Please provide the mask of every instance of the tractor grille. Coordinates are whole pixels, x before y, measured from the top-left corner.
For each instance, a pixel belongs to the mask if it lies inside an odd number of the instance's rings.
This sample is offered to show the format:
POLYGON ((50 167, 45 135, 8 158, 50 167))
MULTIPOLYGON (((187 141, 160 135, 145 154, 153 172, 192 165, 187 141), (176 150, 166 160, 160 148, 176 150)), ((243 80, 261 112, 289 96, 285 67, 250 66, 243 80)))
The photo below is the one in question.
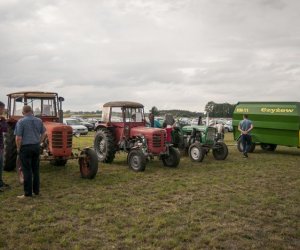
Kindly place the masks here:
POLYGON ((213 143, 216 135, 216 132, 215 128, 207 128, 206 143, 211 144, 209 143, 213 143))
POLYGON ((72 136, 73 136, 72 132, 68 132, 67 135, 67 148, 72 148, 72 136))
MULTIPOLYGON (((64 144, 64 139, 63 135, 66 134, 61 131, 53 131, 52 138, 52 144, 53 148, 63 148, 64 144)), ((66 147, 68 148, 72 148, 72 132, 67 132, 66 140, 66 147)))
POLYGON ((165 135, 166 134, 153 134, 152 141, 153 148, 154 147, 160 147, 164 146, 165 138, 164 139, 165 135))

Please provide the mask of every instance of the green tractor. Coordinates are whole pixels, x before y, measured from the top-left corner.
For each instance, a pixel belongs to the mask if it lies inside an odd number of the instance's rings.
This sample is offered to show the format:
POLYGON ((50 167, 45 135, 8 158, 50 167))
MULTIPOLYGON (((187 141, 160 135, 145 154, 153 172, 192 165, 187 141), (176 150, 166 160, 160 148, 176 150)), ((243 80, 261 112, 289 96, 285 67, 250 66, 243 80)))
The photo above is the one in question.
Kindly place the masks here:
POLYGON ((179 126, 175 126, 172 133, 172 142, 175 147, 189 155, 191 160, 197 162, 202 162, 205 156, 211 149, 213 155, 216 160, 225 160, 228 155, 228 149, 226 144, 217 136, 217 132, 216 128, 210 126, 196 125, 188 125, 183 127, 179 126))

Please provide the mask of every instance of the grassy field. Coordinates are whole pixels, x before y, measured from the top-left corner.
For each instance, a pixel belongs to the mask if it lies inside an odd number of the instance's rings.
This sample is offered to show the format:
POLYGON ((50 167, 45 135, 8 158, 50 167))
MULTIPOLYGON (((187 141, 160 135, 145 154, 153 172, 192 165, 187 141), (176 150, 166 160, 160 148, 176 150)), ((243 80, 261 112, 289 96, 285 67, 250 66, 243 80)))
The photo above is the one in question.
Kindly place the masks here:
MULTIPOLYGON (((15 173, 4 173, 4 179, 11 185, 10 189, 0 194, 0 249, 202 249, 300 249, 300 150, 295 148, 278 147, 275 153, 266 153, 259 148, 245 160, 233 145, 232 134, 228 133, 225 139, 229 145, 229 157, 224 161, 215 161, 211 153, 200 163, 192 163, 187 157, 183 157, 178 168, 174 169, 166 168, 156 159, 148 164, 145 173, 136 173, 129 170, 126 164, 126 155, 118 154, 113 164, 99 164, 100 171, 94 180, 81 179, 77 162, 72 160, 64 167, 54 167, 43 161, 41 167, 41 196, 33 199, 19 200, 15 196, 22 194, 22 187, 17 182, 15 173)), ((91 139, 82 137, 83 144, 88 144, 91 139)))

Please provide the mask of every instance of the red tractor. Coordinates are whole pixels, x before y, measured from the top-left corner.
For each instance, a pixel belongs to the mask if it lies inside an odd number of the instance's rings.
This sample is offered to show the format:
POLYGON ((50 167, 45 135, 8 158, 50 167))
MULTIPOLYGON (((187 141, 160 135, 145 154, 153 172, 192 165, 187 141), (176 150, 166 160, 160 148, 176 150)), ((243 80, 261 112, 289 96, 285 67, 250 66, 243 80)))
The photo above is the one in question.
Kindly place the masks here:
POLYGON ((146 124, 143 105, 135 102, 124 102, 109 102, 104 104, 102 114, 102 121, 96 124, 95 127, 96 132, 94 140, 94 148, 98 156, 98 160, 102 162, 110 163, 114 160, 116 151, 123 151, 128 153, 127 159, 129 166, 135 171, 144 171, 145 169, 147 160, 156 156, 160 158, 165 166, 172 167, 177 167, 180 161, 180 156, 179 151, 170 144, 166 142, 166 131, 163 129, 146 127, 145 124, 146 124))
POLYGON ((90 179, 94 178, 98 170, 98 160, 95 151, 90 148, 84 148, 82 151, 77 148, 76 152, 72 147, 73 136, 71 127, 61 123, 63 116, 62 105, 63 97, 58 97, 58 93, 46 92, 18 92, 9 94, 8 93, 7 117, 8 127, 8 131, 4 136, 4 154, 3 158, 4 170, 10 171, 14 170, 19 163, 17 160, 17 155, 14 131, 17 121, 24 116, 22 116, 22 109, 24 105, 31 105, 34 115, 42 120, 46 129, 47 136, 42 144, 41 142, 41 154, 40 159, 50 161, 51 164, 58 166, 64 166, 69 159, 78 159, 79 161, 81 176, 90 179))

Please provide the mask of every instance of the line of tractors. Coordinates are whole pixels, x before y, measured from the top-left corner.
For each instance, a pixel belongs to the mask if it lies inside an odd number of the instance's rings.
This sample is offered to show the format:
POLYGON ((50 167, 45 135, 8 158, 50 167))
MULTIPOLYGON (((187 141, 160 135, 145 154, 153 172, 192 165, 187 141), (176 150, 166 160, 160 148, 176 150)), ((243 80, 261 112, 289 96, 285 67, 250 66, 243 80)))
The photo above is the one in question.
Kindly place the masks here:
POLYGON ((127 153, 127 161, 130 168, 135 171, 144 171, 149 160, 158 157, 162 162, 164 166, 171 167, 178 167, 180 160, 180 151, 187 153, 192 161, 201 162, 211 149, 213 155, 216 160, 225 160, 228 154, 228 149, 225 143, 218 140, 216 128, 207 126, 175 126, 172 133, 172 142, 167 142, 165 129, 158 128, 146 127, 144 108, 142 104, 134 102, 109 102, 103 105, 102 120, 95 127, 94 145, 82 149, 73 147, 73 139, 74 135, 71 127, 67 125, 62 124, 63 116, 62 103, 65 99, 52 92, 29 91, 27 92, 19 92, 8 94, 7 117, 8 127, 8 131, 4 136, 4 170, 11 171, 16 168, 20 169, 16 148, 14 132, 15 126, 17 122, 22 116, 21 110, 24 105, 29 105, 31 106, 35 116, 41 118, 46 129, 47 136, 40 146, 41 154, 40 159, 43 161, 49 161, 52 165, 61 166, 66 165, 67 161, 73 159, 78 159, 81 177, 91 179, 96 176, 98 169, 98 162, 112 163, 114 159, 116 152, 122 151, 127 153))

